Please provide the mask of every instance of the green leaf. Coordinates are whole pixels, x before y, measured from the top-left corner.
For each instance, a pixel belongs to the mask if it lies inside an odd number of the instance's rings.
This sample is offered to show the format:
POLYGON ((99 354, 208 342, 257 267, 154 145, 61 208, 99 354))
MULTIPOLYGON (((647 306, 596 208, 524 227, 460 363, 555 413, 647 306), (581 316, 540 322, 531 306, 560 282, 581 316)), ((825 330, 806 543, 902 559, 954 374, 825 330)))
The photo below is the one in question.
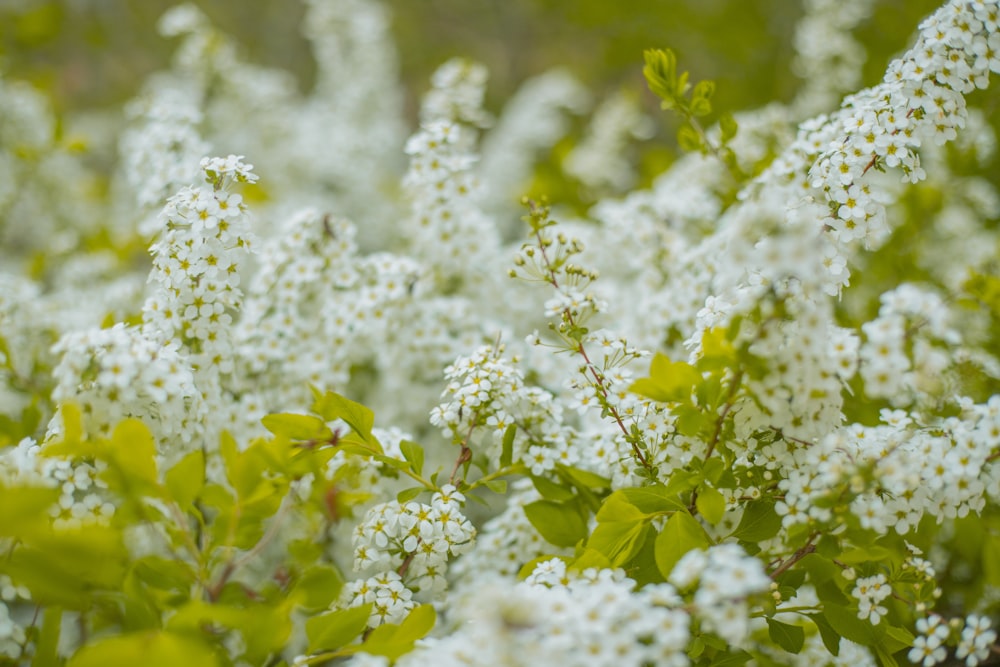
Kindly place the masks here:
POLYGON ((691 490, 702 480, 696 472, 680 469, 672 472, 665 486, 664 494, 668 496, 676 496, 691 490))
POLYGON ((656 562, 662 575, 668 579, 671 572, 676 564, 685 554, 694 549, 706 549, 711 545, 711 541, 700 523, 686 511, 678 511, 673 514, 657 537, 655 544, 655 550, 656 562))
POLYGON ((820 634, 823 644, 833 656, 838 656, 841 637, 832 627, 823 614, 808 614, 809 618, 814 622, 820 634))
POLYGON ((344 646, 359 636, 366 628, 371 613, 372 603, 330 612, 311 617, 305 621, 305 628, 310 652, 316 652, 326 650, 335 650, 344 646))
POLYGON ((893 550, 877 545, 872 545, 864 547, 857 547, 845 550, 837 557, 838 561, 849 564, 861 565, 863 564, 883 561, 888 562, 898 558, 897 554, 893 550))
POLYGON ((553 545, 565 547, 572 547, 587 536, 587 528, 586 521, 575 506, 565 503, 543 499, 525 505, 523 509, 527 518, 543 538, 553 545))
POLYGON ((674 411, 676 416, 675 427, 678 434, 694 438, 700 438, 714 429, 715 419, 711 414, 705 412, 700 408, 693 405, 683 405, 674 411))
POLYGON ((144 667, 176 667, 180 665, 187 667, 216 667, 221 664, 211 646, 192 637, 163 631, 154 630, 109 637, 86 645, 67 661, 67 667, 123 667, 140 664, 144 667))
POLYGON ((743 515, 739 524, 732 535, 741 541, 753 543, 763 542, 777 535, 781 528, 782 521, 774 509, 775 503, 772 499, 762 499, 750 502, 745 506, 743 515))
POLYGON ((412 470, 418 475, 422 474, 424 459, 424 449, 418 444, 408 440, 402 440, 400 443, 400 448, 404 457, 411 465, 412 470))
POLYGON ((609 559, 602 553, 590 547, 585 547, 578 557, 573 560, 568 566, 568 568, 577 571, 582 571, 590 568, 607 569, 612 567, 609 559))
POLYGON ((31 663, 31 667, 57 667, 62 663, 57 652, 62 620, 62 610, 57 607, 47 607, 44 612, 40 632, 35 644, 35 654, 31 663))
POLYGON ((613 493, 604 500, 596 516, 598 523, 617 522, 629 522, 644 521, 650 517, 651 513, 644 512, 631 502, 627 490, 620 490, 613 493))
POLYGON ((495 493, 502 495, 506 493, 508 484, 506 480, 492 480, 484 483, 486 487, 495 493))
POLYGON ((432 605, 424 604, 413 609, 400 625, 384 624, 376 628, 364 643, 362 649, 368 654, 385 656, 392 661, 411 651, 416 641, 426 636, 434 626, 436 619, 436 614, 432 605))
POLYGON ((712 659, 712 667, 739 667, 745 664, 753 658, 753 655, 746 651, 741 649, 731 649, 721 656, 714 656, 712 659))
POLYGON ((651 363, 650 374, 649 378, 642 378, 631 384, 630 391, 659 402, 686 402, 690 401, 692 389, 702 381, 702 375, 692 366, 684 362, 672 362, 664 355, 657 353, 651 363))
POLYGON ((22 537, 27 534, 36 534, 41 531, 47 533, 49 529, 49 522, 42 519, 59 499, 60 489, 26 486, 7 486, 0 483, 0 508, 2 508, 3 519, 0 523, 0 537, 22 537))
POLYGON ((591 472, 574 467, 557 464, 557 469, 569 476, 577 485, 592 490, 609 488, 610 484, 610 479, 591 472))
POLYGON ((332 438, 333 434, 331 430, 322 419, 313 415, 307 415, 287 413, 265 415, 261 420, 264 427, 276 436, 283 436, 293 441, 326 441, 332 438))
POLYGON ((664 108, 671 108, 673 100, 676 95, 676 57, 670 49, 657 49, 655 50, 645 50, 644 55, 645 65, 643 71, 644 76, 651 91, 661 98, 665 104, 664 108))
POLYGON ((184 457, 165 473, 165 484, 175 502, 183 509, 191 507, 205 485, 205 456, 203 450, 199 449, 190 453, 184 457))
POLYGON ((506 468, 512 466, 513 446, 516 434, 516 425, 511 423, 504 432, 500 461, 499 463, 501 468, 506 468))
POLYGON ((690 88, 689 77, 689 73, 685 71, 678 76, 675 86, 675 93, 678 99, 678 102, 683 102, 683 97, 690 88))
POLYGON ((707 460, 702 467, 702 472, 704 479, 710 482, 714 485, 718 484, 719 480, 728 469, 726 463, 719 457, 712 457, 707 460))
POLYGON ((692 98, 690 108, 692 115, 699 117, 708 115, 712 109, 710 100, 715 91, 715 82, 708 80, 704 80, 697 83, 692 93, 692 98))
POLYGON ((134 562, 132 568, 137 577, 144 583, 160 590, 189 591, 192 584, 197 580, 197 576, 191 565, 179 560, 170 559, 154 555, 147 555, 134 562))
POLYGON ((614 567, 624 565, 640 550, 650 530, 649 519, 652 515, 641 510, 630 502, 626 490, 620 490, 613 493, 604 500, 596 516, 598 524, 587 542, 587 546, 605 555, 614 567))
POLYGON ((886 634, 882 641, 883 646, 891 653, 893 653, 912 646, 915 639, 915 635, 905 628, 897 626, 889 626, 886 631, 886 634))
POLYGON ((767 621, 769 638, 788 653, 798 654, 804 646, 805 634, 802 627, 785 623, 769 617, 767 621))
POLYGON ((290 615, 292 603, 288 602, 277 606, 265 604, 251 604, 247 606, 236 606, 227 602, 237 602, 241 605, 248 603, 242 584, 231 582, 230 587, 234 600, 227 600, 225 590, 219 602, 214 604, 198 601, 191 601, 181 607, 167 621, 166 628, 171 631, 187 634, 199 634, 214 626, 240 630, 246 645, 246 661, 252 664, 262 664, 268 655, 275 653, 286 645, 292 629, 290 615))
POLYGON ((986 583, 992 586, 1000 586, 1000 535, 992 534, 984 535, 982 551, 982 564, 984 579, 986 583))
POLYGON ((702 151, 703 149, 702 138, 694 128, 688 123, 681 125, 677 132, 677 141, 682 150, 689 152, 702 151))
POLYGON ((721 521, 726 509, 726 502, 724 496, 717 490, 709 486, 703 486, 699 492, 695 502, 698 511, 710 524, 715 525, 721 521))
POLYGON ((636 582, 637 588, 641 588, 649 584, 662 583, 666 580, 659 571, 655 558, 655 540, 657 533, 650 523, 643 532, 642 542, 624 564, 628 576, 636 582))
POLYGON ((874 646, 885 632, 885 627, 873 626, 869 621, 858 618, 857 611, 851 608, 839 605, 827 603, 824 607, 823 614, 830 625, 840 636, 863 646, 874 646))
POLYGON ((542 497, 546 499, 558 501, 572 500, 575 496, 572 490, 543 476, 532 475, 531 478, 533 484, 542 497))
POLYGON ((65 403, 60 406, 59 410, 63 426, 63 435, 62 442, 70 444, 79 443, 83 438, 83 427, 82 414, 79 406, 74 403, 65 403))
POLYGON ((414 499, 427 489, 422 486, 415 486, 402 490, 397 493, 396 499, 399 504, 404 504, 414 499))
POLYGON ((81 529, 39 531, 31 536, 21 537, 25 541, 0 560, 0 571, 31 590, 33 602, 43 605, 54 605, 76 610, 88 608, 95 590, 103 589, 118 590, 122 587, 126 572, 126 565, 129 555, 120 531, 114 528, 94 525, 81 529))
POLYGON ((738 131, 738 127, 737 123, 731 114, 727 112, 719 117, 720 134, 722 143, 725 144, 732 140, 736 135, 738 131))
POLYGON ((645 514, 664 513, 679 510, 686 510, 686 505, 680 501, 676 494, 670 493, 666 486, 659 484, 643 487, 622 489, 616 493, 621 493, 628 502, 645 514))
POLYGON ((899 663, 892 654, 892 653, 880 645, 874 645, 874 649, 880 665, 883 667, 898 667, 899 663))
POLYGON ((326 421, 332 421, 339 418, 349 425, 354 433, 366 444, 376 449, 379 454, 383 453, 382 447, 372 434, 374 423, 374 413, 370 409, 363 405, 350 400, 332 391, 328 391, 320 397, 314 389, 315 400, 311 408, 312 412, 318 414, 326 421))
POLYGON ((840 574, 840 569, 829 559, 817 554, 806 554, 797 563, 796 567, 809 573, 809 579, 815 587, 830 581, 836 581, 840 574))
POLYGON ((136 483, 142 490, 158 483, 156 460, 156 446, 151 431, 138 419, 125 419, 114 428, 111 438, 110 462, 114 463, 125 479, 122 488, 129 488, 136 483))
POLYGON ((640 550, 652 528, 644 519, 640 521, 609 521, 598 524, 587 542, 587 546, 605 555, 614 567, 622 566, 629 562, 640 550))
POLYGON ((314 565, 306 570, 297 581, 290 596, 302 606, 309 610, 323 609, 329 607, 337 598, 344 584, 343 577, 337 569, 326 565, 314 565))

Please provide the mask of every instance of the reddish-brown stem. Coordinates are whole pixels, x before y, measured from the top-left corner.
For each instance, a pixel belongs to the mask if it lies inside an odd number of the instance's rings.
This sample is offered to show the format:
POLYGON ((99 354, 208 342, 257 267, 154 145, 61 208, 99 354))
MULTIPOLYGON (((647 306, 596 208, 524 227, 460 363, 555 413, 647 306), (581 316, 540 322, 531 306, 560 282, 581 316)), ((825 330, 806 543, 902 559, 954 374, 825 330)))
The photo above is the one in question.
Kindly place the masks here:
POLYGON ((463 464, 471 460, 472 452, 468 445, 473 431, 477 425, 478 421, 478 414, 475 414, 470 421, 470 425, 465 437, 461 443, 461 450, 457 458, 452 472, 448 481, 455 486, 459 470, 463 464))
POLYGON ((769 575, 772 580, 776 578, 785 572, 807 555, 814 552, 816 548, 813 542, 819 536, 819 532, 814 532, 809 537, 806 543, 787 559, 783 562, 769 575))
POLYGON ((877 159, 877 155, 876 153, 866 165, 861 174, 863 177, 876 163, 877 159))
MULTIPOLYGON (((577 351, 581 356, 594 379, 597 389, 603 400, 602 404, 613 418, 631 446, 633 454, 642 467, 653 473, 652 467, 643 452, 633 440, 629 431, 616 408, 610 404, 603 378, 589 358, 584 345, 582 341, 577 341, 577 351)), ((554 270, 545 250, 545 245, 542 239, 540 232, 536 232, 539 250, 548 272, 548 282, 558 290, 559 283, 554 270)), ((575 329, 577 326, 572 314, 568 309, 563 311, 563 315, 570 327, 575 329)))
POLYGON ((216 583, 206 589, 209 601, 213 603, 217 601, 224 587, 228 580, 236 570, 236 566, 234 562, 230 561, 226 565, 222 573, 216 583))
MULTIPOLYGON (((415 557, 416 551, 408 554, 401 565, 397 569, 397 573, 401 578, 405 575, 407 571, 415 557)), ((420 542, 418 538, 418 544, 420 542)))

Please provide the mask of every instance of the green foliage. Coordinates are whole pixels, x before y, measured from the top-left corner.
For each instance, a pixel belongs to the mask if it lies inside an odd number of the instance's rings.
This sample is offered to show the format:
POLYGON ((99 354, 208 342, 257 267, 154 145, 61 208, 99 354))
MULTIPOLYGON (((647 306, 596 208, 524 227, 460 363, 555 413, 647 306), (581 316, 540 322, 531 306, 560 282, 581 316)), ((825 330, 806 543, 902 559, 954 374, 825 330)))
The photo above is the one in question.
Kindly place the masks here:
MULTIPOLYGON (((335 566, 313 562, 313 555, 287 559, 279 582, 253 590, 237 582, 256 554, 267 548, 293 500, 287 495, 291 482, 323 465, 333 452, 331 446, 306 449, 292 443, 293 438, 331 436, 310 417, 289 414, 266 420, 276 437, 256 440, 241 448, 225 433, 218 446, 226 483, 206 482, 206 453, 194 449, 167 468, 159 459, 151 433, 139 420, 122 421, 108 438, 86 438, 80 433, 78 411, 70 404, 63 408, 65 436, 46 445, 44 456, 102 463, 101 478, 120 509, 109 524, 62 527, 40 520, 59 497, 58 489, 0 484, 0 500, 11 518, 1 523, 0 538, 8 539, 7 555, 0 563, 0 571, 29 589, 33 600, 47 606, 37 650, 53 665, 53 644, 58 637, 60 610, 90 612, 100 608, 101 626, 120 627, 121 633, 86 644, 69 660, 70 665, 127 664, 142 658, 155 664, 225 665, 220 641, 231 631, 240 631, 245 642, 245 658, 255 664, 263 664, 283 650, 290 638, 293 613, 321 613, 335 603, 344 579, 335 566), (135 554, 127 545, 129 532, 149 523, 159 526, 167 549, 158 554, 135 554)), ((342 613, 368 617, 368 609, 317 616, 310 620, 311 640, 336 649, 356 637, 364 626, 344 637, 342 613)), ((426 610, 399 636, 385 643, 386 654, 404 649, 427 625, 426 610)), ((297 510, 321 519, 325 508, 310 500, 297 510)), ((349 403, 328 401, 323 405, 346 405, 355 424, 364 424, 349 403)), ((377 444, 368 430, 358 441, 377 444)))
POLYGON ((739 166, 734 153, 727 145, 737 134, 738 126, 732 115, 727 113, 721 114, 718 119, 719 129, 719 143, 714 143, 707 135, 698 119, 708 116, 713 110, 711 100, 715 93, 716 85, 714 81, 704 80, 692 85, 687 71, 677 73, 677 58, 671 49, 652 49, 644 51, 645 65, 643 73, 651 91, 661 98, 661 109, 672 110, 682 117, 683 121, 677 133, 677 141, 682 150, 714 155, 722 161, 730 171, 737 182, 746 178, 739 166))

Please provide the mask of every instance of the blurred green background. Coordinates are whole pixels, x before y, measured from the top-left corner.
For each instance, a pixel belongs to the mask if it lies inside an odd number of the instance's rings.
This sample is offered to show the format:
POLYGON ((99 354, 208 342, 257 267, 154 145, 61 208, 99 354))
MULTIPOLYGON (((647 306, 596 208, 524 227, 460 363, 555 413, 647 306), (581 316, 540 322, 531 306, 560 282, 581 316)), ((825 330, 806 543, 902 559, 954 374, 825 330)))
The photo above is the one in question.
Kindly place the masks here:
MULTIPOLYGON (((626 86, 644 89, 641 73, 642 49, 669 46, 677 51, 682 64, 696 79, 711 78, 718 80, 717 109, 753 108, 772 100, 789 101, 800 82, 791 72, 793 32, 803 8, 798 0, 389 0, 409 112, 415 109, 414 99, 427 87, 428 74, 449 56, 462 55, 485 62, 492 71, 488 105, 496 110, 523 79, 556 65, 567 66, 597 93, 626 86)), ((144 75, 166 65, 174 44, 156 35, 157 18, 176 1, 169 0, 0 0, 0 68, 9 76, 30 81, 50 93, 59 111, 113 107, 132 96, 144 75)), ((309 90, 315 68, 306 42, 298 35, 304 9, 297 0, 203 0, 196 2, 218 26, 238 40, 249 60, 294 71, 303 90, 309 90)), ((868 84, 878 81, 889 58, 907 45, 920 19, 940 4, 935 0, 878 0, 874 13, 857 31, 869 54, 864 81, 868 84)))

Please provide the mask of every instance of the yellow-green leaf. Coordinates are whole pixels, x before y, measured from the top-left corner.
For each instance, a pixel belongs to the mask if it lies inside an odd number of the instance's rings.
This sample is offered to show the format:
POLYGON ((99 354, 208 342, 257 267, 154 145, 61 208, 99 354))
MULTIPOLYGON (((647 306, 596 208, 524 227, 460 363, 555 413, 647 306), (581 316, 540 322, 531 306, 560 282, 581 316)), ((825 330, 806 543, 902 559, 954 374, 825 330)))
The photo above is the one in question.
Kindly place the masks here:
POLYGON ((146 667, 218 667, 221 663, 211 646, 190 636, 176 634, 163 631, 146 631, 109 637, 84 646, 67 662, 67 667, 132 667, 137 664, 146 667))
POLYGON ((692 389, 702 381, 702 375, 692 366, 684 362, 671 362, 669 358, 659 353, 654 356, 651 366, 649 377, 640 379, 633 383, 630 390, 653 400, 663 402, 684 402, 690 400, 692 389))
POLYGON ((668 578, 674 566, 685 554, 694 549, 706 549, 711 545, 711 541, 701 524, 686 511, 678 511, 673 514, 657 537, 655 543, 655 559, 660 572, 664 577, 668 578))
POLYGON ((365 630, 373 605, 369 603, 356 607, 333 611, 307 619, 305 626, 310 652, 325 650, 335 650, 347 644, 359 636, 365 630))
POLYGON ((704 484, 699 491, 696 500, 696 506, 699 512, 710 524, 715 525, 721 521, 726 509, 726 502, 724 496, 717 490, 704 484))
POLYGON ((191 506, 200 493, 205 483, 205 459, 203 450, 199 449, 190 453, 184 457, 165 473, 165 484, 175 502, 183 508, 187 508, 191 506))
POLYGON ((330 439, 333 435, 331 430, 322 419, 313 415, 308 415, 284 413, 266 415, 261 421, 264 427, 273 434, 280 436, 284 436, 293 441, 324 441, 330 439))

